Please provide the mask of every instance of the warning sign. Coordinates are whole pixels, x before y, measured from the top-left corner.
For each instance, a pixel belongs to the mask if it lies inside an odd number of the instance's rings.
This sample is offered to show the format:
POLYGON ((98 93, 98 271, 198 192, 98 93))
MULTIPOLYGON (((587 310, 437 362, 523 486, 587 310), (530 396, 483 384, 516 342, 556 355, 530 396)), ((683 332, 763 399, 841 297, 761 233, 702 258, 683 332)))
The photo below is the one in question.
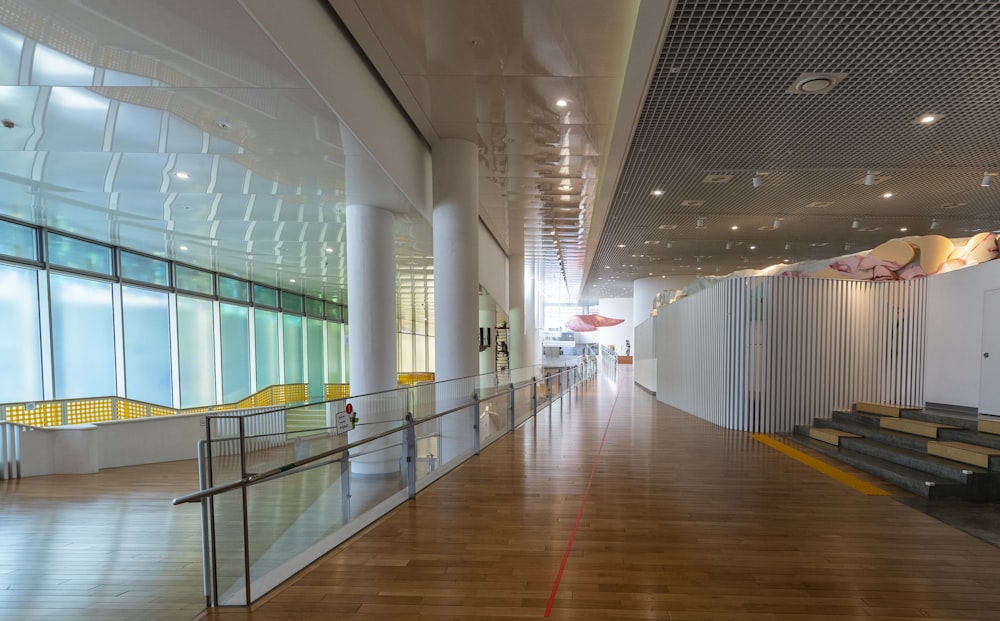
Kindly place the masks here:
POLYGON ((335 428, 337 434, 343 434, 348 432, 353 429, 353 424, 351 414, 345 411, 336 412, 335 428))

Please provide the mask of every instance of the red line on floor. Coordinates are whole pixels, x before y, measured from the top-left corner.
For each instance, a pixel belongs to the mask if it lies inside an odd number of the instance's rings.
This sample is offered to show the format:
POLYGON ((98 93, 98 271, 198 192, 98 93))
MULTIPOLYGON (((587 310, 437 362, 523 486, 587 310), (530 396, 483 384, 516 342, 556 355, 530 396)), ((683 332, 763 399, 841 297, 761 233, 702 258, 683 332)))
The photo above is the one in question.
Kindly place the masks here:
POLYGON ((601 455, 606 438, 617 403, 618 396, 616 395, 594 462, 581 504, 562 559, 544 615, 549 618, 564 570, 566 566, 582 516, 601 455))

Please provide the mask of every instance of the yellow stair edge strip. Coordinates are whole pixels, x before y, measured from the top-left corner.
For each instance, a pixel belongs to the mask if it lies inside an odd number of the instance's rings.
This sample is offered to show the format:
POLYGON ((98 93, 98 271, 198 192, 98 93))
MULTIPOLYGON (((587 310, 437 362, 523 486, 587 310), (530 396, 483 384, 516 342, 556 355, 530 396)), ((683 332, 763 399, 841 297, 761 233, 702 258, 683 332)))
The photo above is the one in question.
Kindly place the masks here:
POLYGON ((891 493, 867 482, 849 473, 834 467, 791 447, 772 437, 762 434, 751 434, 754 439, 819 472, 865 495, 874 496, 891 496, 891 493))

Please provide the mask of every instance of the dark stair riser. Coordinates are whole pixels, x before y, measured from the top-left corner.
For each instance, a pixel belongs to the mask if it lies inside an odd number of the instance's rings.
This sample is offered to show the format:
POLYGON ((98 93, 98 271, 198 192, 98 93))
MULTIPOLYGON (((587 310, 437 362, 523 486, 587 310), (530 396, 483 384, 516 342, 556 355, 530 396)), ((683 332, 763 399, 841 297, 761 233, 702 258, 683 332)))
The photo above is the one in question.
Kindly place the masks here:
POLYGON ((917 420, 960 427, 966 430, 975 432, 977 429, 977 420, 964 417, 948 416, 947 414, 933 411, 908 411, 903 413, 902 418, 917 420))
POLYGON ((942 430, 939 434, 939 440, 956 441, 983 446, 1000 450, 1000 436, 961 430, 942 430))
POLYGON ((811 439, 805 436, 794 436, 795 441, 836 459, 853 467, 882 479, 898 487, 927 498, 966 498, 968 493, 964 485, 934 477, 923 472, 917 471, 873 457, 811 439), (927 485, 926 481, 933 481, 935 485, 927 485))
POLYGON ((929 455, 925 453, 890 446, 868 439, 861 439, 845 438, 841 443, 841 447, 927 473, 929 475, 954 481, 960 484, 965 484, 971 474, 986 474, 985 470, 929 455))

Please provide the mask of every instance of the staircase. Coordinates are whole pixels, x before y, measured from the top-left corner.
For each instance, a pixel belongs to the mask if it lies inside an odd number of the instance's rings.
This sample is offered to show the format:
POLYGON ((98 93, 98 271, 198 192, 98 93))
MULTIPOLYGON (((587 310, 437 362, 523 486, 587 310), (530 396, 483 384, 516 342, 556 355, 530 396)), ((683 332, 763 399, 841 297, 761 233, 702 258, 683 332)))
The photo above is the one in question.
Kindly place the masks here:
POLYGON ((918 409, 874 403, 858 403, 849 411, 835 410, 829 419, 814 419, 812 426, 796 426, 791 439, 916 494, 929 498, 956 498, 979 501, 1000 500, 1000 421, 978 420, 977 415, 943 409, 918 409))

